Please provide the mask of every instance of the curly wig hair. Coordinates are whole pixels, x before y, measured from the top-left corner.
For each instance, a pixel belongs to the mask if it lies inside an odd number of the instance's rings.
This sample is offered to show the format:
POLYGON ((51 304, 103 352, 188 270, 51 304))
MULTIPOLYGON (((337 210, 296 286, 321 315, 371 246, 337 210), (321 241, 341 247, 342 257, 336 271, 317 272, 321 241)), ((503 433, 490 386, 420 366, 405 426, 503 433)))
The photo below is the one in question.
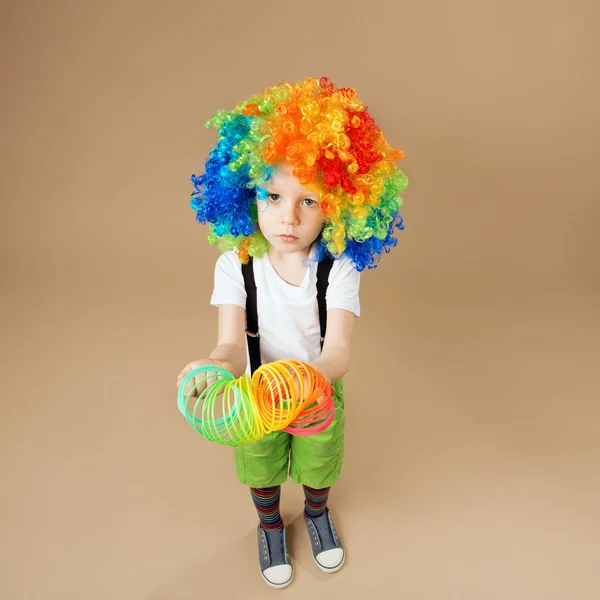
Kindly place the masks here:
POLYGON ((210 225, 209 243, 218 245, 221 251, 236 250, 241 262, 246 263, 250 255, 260 257, 270 246, 260 232, 257 221, 257 201, 266 197, 263 185, 269 180, 274 164, 281 160, 292 164, 294 175, 302 185, 319 195, 323 217, 323 229, 318 239, 317 261, 326 257, 337 259, 345 253, 358 271, 375 268, 383 252, 389 252, 397 243, 394 233, 405 228, 399 211, 403 203, 401 193, 407 187, 408 179, 395 163, 404 157, 400 150, 392 148, 353 88, 337 88, 328 78, 311 78, 295 83, 280 83, 239 103, 231 111, 219 111, 205 124, 218 130, 218 140, 206 160, 202 176, 192 175, 193 190, 191 204, 198 222, 210 225))

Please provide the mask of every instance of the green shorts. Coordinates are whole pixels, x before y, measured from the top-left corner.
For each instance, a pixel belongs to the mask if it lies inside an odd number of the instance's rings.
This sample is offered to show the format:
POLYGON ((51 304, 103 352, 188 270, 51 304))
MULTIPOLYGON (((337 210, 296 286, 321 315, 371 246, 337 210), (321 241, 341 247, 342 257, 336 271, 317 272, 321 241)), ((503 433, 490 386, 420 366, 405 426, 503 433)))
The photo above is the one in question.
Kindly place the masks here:
POLYGON ((343 380, 333 383, 335 412, 334 419, 328 428, 321 433, 311 436, 294 436, 282 431, 273 432, 254 443, 234 447, 234 451, 237 477, 241 483, 257 489, 279 485, 286 481, 289 475, 295 483, 303 484, 316 489, 329 487, 337 480, 341 472, 344 453, 344 401, 343 380))

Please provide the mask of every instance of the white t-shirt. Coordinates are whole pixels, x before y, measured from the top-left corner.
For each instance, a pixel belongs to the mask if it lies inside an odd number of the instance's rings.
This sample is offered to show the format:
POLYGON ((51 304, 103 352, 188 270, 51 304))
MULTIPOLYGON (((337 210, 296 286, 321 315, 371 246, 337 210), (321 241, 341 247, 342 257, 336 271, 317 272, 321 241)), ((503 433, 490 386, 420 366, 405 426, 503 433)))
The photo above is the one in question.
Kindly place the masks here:
MULTIPOLYGON (((321 352, 319 319, 316 283, 318 262, 309 261, 304 279, 299 288, 287 283, 277 274, 266 252, 261 258, 253 258, 254 274, 257 291, 257 307, 260 341, 261 360, 263 365, 278 360, 296 360, 309 363, 317 359, 321 352)), ((360 274, 352 265, 350 259, 344 255, 339 260, 335 260, 331 268, 326 296, 327 308, 341 308, 360 316, 359 292, 360 274)), ((210 301, 210 305, 231 304, 246 308, 246 294, 240 261, 235 251, 228 251, 219 257, 215 267, 214 290, 210 301)), ((250 363, 247 350, 248 365, 246 373, 250 374, 250 363)))

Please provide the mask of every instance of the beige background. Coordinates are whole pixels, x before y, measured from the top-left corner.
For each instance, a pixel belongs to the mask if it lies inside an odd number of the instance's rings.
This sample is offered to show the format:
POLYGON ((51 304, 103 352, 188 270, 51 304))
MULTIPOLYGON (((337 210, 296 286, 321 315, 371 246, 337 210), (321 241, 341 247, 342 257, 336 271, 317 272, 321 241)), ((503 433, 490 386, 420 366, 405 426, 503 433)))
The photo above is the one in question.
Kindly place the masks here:
POLYGON ((2 2, 2 190, 1 281, 2 357, 0 443, 0 597, 7 600, 182 600, 213 597, 220 589, 224 598, 315 597, 438 599, 596 599, 600 591, 599 443, 600 223, 597 3, 592 0, 535 1, 297 2, 83 2, 2 2), (364 274, 352 369, 347 378, 347 449, 345 470, 329 501, 347 548, 347 565, 329 578, 315 569, 301 519, 302 491, 290 483, 283 487, 283 514, 289 525, 297 579, 285 592, 270 591, 259 577, 255 547, 255 514, 247 489, 236 482, 231 450, 205 441, 187 425, 176 409, 175 377, 187 361, 204 356, 215 345, 215 311, 208 306, 216 250, 208 246, 189 206, 190 173, 198 173, 215 137, 202 124, 212 113, 278 81, 325 75, 339 85, 356 87, 393 144, 407 152, 403 167, 410 179, 401 244, 376 271, 364 274))

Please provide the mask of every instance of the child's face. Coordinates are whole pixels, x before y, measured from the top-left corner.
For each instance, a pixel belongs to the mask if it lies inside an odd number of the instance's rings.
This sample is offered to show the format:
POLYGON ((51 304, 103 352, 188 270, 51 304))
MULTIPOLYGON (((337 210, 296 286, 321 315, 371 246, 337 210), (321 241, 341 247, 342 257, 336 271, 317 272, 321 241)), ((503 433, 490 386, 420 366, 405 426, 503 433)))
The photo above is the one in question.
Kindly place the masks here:
POLYGON ((268 195, 265 200, 257 200, 258 216, 258 224, 261 232, 274 249, 282 253, 289 254, 305 251, 315 240, 321 231, 323 223, 323 217, 318 195, 314 192, 304 188, 293 175, 290 163, 279 163, 273 168, 271 177, 265 186, 268 195))

